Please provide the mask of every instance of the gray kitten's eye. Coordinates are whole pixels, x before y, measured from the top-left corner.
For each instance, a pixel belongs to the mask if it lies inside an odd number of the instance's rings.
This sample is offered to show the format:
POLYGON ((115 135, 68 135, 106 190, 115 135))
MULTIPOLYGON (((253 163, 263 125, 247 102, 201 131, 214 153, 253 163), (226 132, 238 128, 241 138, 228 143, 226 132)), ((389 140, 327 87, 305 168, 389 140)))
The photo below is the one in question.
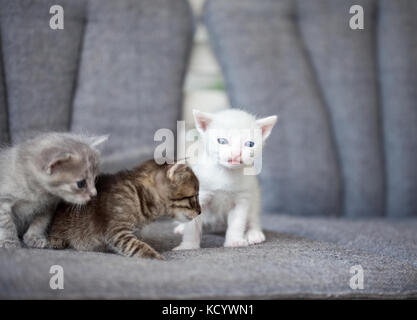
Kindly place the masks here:
POLYGON ((219 144, 228 144, 228 140, 224 138, 218 138, 217 140, 219 144))
POLYGON ((247 147, 254 147, 255 143, 252 141, 247 141, 247 143, 246 141, 244 145, 247 147))
POLYGON ((82 180, 77 181, 77 187, 80 189, 84 188, 86 185, 86 180, 84 179, 82 180))

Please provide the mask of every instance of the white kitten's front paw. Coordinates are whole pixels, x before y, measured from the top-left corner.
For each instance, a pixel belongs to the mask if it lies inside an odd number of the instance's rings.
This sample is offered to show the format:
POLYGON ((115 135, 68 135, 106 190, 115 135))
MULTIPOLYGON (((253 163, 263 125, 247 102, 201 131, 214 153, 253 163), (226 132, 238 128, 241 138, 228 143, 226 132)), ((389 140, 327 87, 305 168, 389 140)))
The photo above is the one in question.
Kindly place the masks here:
POLYGON ((178 246, 172 249, 174 251, 184 250, 188 250, 199 249, 200 248, 199 244, 194 243, 190 243, 189 242, 185 243, 182 243, 178 246))
POLYGON ((246 237, 249 244, 250 245, 257 244, 261 243, 265 241, 265 237, 264 233, 260 230, 252 229, 253 230, 248 230, 246 237))
POLYGON ((183 235, 185 227, 185 225, 186 224, 182 223, 180 224, 174 228, 174 233, 179 235, 183 235))
POLYGON ((44 248, 46 247, 48 242, 46 237, 41 235, 37 235, 31 234, 32 235, 25 234, 23 238, 24 243, 29 247, 36 248, 44 248))
POLYGON ((229 238, 231 239, 226 239, 225 244, 224 242, 224 247, 244 247, 249 245, 248 241, 244 238, 229 238))
POLYGON ((0 240, 0 248, 11 249, 20 248, 21 246, 21 244, 19 240, 17 239, 3 239, 5 240, 0 240))

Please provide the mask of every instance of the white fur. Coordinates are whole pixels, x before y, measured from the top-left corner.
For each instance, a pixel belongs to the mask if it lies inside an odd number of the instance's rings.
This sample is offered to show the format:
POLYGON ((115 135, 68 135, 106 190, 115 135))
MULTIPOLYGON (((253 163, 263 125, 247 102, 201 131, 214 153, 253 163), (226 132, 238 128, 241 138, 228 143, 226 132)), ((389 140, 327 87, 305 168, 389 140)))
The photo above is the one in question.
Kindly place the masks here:
POLYGON ((178 225, 175 229, 175 233, 183 234, 182 243, 173 250, 196 249, 200 247, 201 234, 203 226, 213 229, 226 229, 224 247, 237 247, 260 243, 266 240, 261 228, 259 219, 260 203, 259 187, 256 175, 245 175, 245 167, 253 165, 255 158, 261 156, 263 143, 270 133, 277 119, 275 116, 257 120, 251 115, 241 110, 231 109, 212 114, 204 113, 194 110, 195 125, 201 136, 201 151, 197 159, 190 159, 189 163, 200 182, 199 198, 202 209, 202 214, 190 222, 178 225), (246 141, 251 141, 255 143, 254 147, 245 146, 246 141), (219 144, 218 138, 227 139, 227 144, 219 144))

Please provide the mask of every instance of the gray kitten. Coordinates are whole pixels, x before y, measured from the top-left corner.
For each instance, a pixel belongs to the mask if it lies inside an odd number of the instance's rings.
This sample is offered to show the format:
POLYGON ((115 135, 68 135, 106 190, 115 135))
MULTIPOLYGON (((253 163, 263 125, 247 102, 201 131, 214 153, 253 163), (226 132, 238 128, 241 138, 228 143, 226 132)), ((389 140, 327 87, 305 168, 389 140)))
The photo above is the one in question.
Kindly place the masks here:
POLYGON ((95 147, 106 140, 108 136, 86 137, 69 133, 45 133, 15 146, 1 150, 0 155, 0 248, 9 248, 20 247, 19 236, 23 236, 23 241, 27 246, 41 248, 46 246, 47 242, 45 233, 57 204, 61 199, 67 202, 77 204, 84 204, 96 195, 95 178, 98 173, 99 161, 99 154, 95 147))

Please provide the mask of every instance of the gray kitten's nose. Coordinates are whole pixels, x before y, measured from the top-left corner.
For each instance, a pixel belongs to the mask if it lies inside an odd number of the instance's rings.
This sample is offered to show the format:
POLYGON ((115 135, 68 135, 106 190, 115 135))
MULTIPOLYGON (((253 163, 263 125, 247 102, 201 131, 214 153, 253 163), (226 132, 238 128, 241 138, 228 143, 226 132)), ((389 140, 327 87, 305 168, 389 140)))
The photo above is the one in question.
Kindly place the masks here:
POLYGON ((90 197, 95 197, 97 195, 97 191, 94 187, 93 189, 91 189, 89 193, 90 197))

